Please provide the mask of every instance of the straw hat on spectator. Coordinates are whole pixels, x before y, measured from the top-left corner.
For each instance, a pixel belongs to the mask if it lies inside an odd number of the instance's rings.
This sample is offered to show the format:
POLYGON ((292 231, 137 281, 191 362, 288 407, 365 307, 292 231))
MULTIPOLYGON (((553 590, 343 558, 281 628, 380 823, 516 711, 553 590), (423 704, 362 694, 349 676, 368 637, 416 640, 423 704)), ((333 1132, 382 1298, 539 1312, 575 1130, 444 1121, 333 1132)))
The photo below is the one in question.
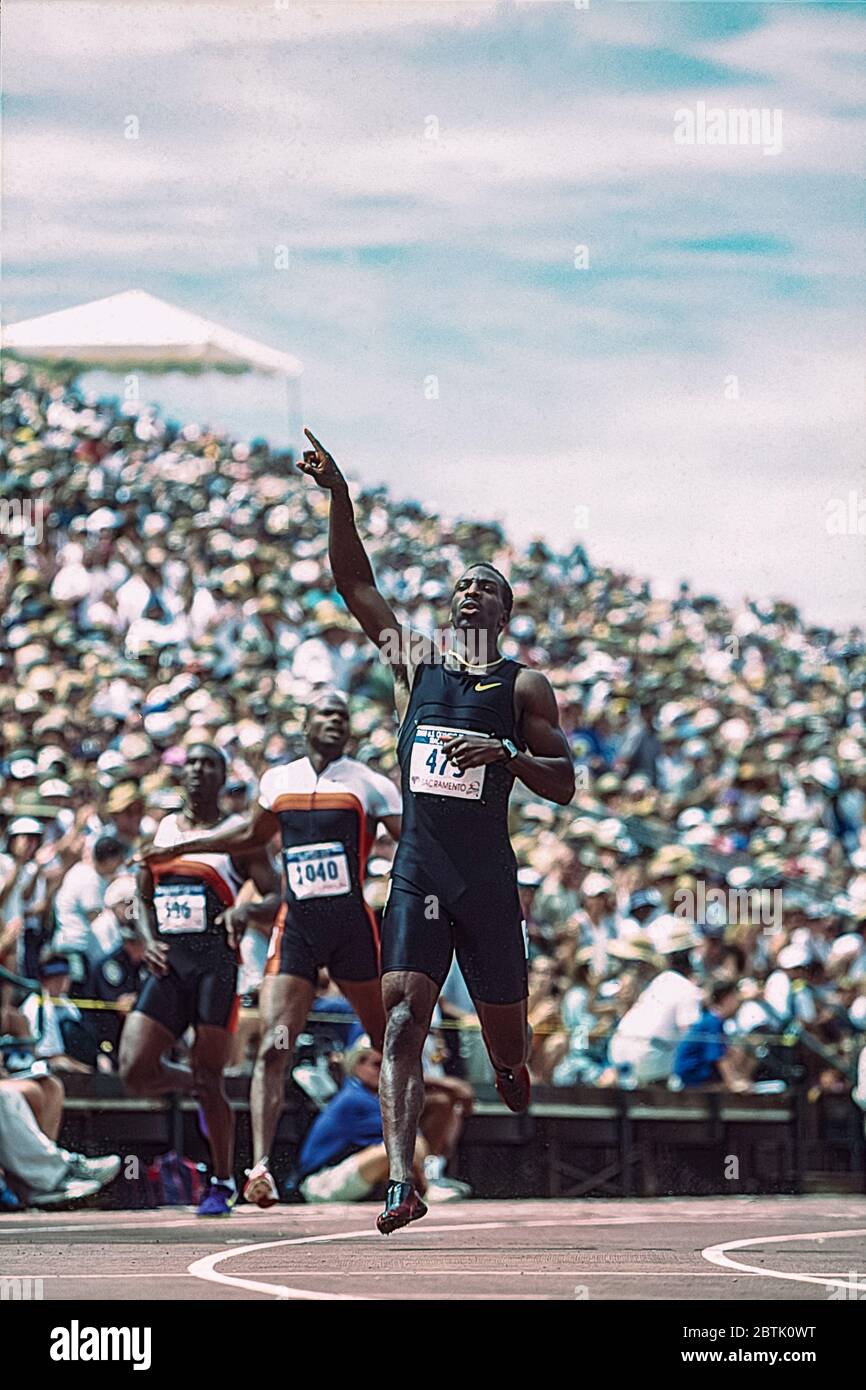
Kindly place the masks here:
POLYGON ((636 935, 629 938, 615 938, 606 945, 608 954, 619 960, 631 962, 640 962, 652 965, 659 965, 659 958, 651 940, 648 936, 636 935))
POLYGON ((694 927, 682 918, 676 917, 672 914, 668 914, 655 920, 651 925, 652 940, 658 955, 665 956, 690 951, 701 944, 701 937, 694 927))

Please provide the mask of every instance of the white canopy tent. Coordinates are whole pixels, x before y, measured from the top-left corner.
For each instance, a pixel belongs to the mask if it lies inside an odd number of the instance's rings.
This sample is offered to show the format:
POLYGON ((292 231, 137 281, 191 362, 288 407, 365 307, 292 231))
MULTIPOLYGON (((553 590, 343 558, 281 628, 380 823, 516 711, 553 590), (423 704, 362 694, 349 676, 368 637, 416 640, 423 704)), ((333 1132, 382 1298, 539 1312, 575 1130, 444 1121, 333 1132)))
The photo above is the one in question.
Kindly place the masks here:
POLYGON ((303 366, 296 356, 269 347, 140 290, 130 290, 109 297, 16 323, 3 329, 4 348, 20 357, 40 362, 72 362, 84 368, 128 372, 138 370, 160 373, 176 371, 256 372, 285 379, 289 414, 299 413, 299 381, 303 366))

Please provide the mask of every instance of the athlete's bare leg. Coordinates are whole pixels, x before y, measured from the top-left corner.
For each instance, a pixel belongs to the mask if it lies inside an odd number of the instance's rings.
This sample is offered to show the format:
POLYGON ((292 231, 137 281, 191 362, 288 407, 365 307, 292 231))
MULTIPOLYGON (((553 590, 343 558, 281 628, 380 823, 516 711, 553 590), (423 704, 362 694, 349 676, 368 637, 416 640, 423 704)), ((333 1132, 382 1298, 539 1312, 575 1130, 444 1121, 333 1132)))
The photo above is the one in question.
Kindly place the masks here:
POLYGON ((141 1012, 133 1012, 126 1019, 120 1039, 119 1071, 126 1086, 133 1094, 140 1096, 154 1096, 175 1092, 189 1093, 193 1088, 192 1071, 186 1066, 166 1060, 163 1055, 176 1041, 173 1034, 162 1024, 141 1012))
POLYGON ((527 1000, 504 1005, 487 1004, 476 1000, 475 1005, 482 1030, 483 1039, 494 1069, 515 1071, 527 1062, 529 1049, 527 1022, 527 1000))
POLYGON ((394 971, 384 974, 382 981, 382 993, 387 1019, 380 1083, 380 1097, 385 1141, 390 1163, 390 1178, 393 1182, 412 1183, 414 1154, 418 1127, 425 1097, 422 1069, 422 1054, 440 987, 429 977, 419 972, 394 971))
POLYGON ((229 1066, 238 1068, 243 1067, 248 1058, 252 1054, 253 1044, 257 1052, 260 1035, 260 1020, 257 1010, 240 1008, 237 1027, 232 1037, 232 1042, 229 1066))
POLYGON ((254 1164, 268 1158, 284 1102, 284 1083, 285 1073, 298 1034, 302 1031, 315 995, 315 986, 303 977, 291 975, 265 976, 260 989, 261 1036, 250 1089, 250 1101, 254 1164))
POLYGON ((215 1178, 222 1181, 232 1178, 235 1125, 233 1112, 225 1094, 223 1074, 231 1049, 231 1035, 225 1028, 199 1024, 196 1028, 196 1035, 191 1055, 194 1088, 206 1120, 215 1178))
POLYGON ((376 1051, 383 1052, 386 1021, 380 980, 378 978, 368 981, 356 981, 334 980, 337 987, 353 1007, 364 1030, 370 1038, 371 1044, 376 1051))

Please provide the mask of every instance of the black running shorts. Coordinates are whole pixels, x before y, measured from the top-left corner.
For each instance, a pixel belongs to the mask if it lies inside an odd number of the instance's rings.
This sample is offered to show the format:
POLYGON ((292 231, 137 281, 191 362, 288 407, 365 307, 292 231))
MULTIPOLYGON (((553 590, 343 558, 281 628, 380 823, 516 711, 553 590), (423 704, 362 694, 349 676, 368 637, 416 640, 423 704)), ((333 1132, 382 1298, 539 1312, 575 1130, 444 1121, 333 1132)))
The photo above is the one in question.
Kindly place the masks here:
POLYGON ((382 973, 393 971, 416 971, 428 976, 441 987, 449 971, 454 951, 472 998, 481 1003, 509 1005, 527 998, 527 946, 517 886, 507 881, 495 890, 487 884, 464 891, 457 905, 450 908, 432 893, 394 875, 382 920, 382 973))
POLYGON ((236 1026, 238 1003, 236 990, 238 971, 237 957, 221 934, 209 933, 186 941, 174 940, 169 947, 168 973, 164 976, 151 975, 144 984, 133 1011, 142 1013, 162 1024, 177 1038, 190 1026, 207 1025, 233 1032, 236 1026))
POLYGON ((294 904, 281 906, 271 940, 265 972, 266 976, 295 975, 316 984, 320 967, 325 966, 334 981, 365 982, 379 977, 379 935, 375 916, 363 900, 349 895, 318 903, 313 907, 301 908, 294 904))

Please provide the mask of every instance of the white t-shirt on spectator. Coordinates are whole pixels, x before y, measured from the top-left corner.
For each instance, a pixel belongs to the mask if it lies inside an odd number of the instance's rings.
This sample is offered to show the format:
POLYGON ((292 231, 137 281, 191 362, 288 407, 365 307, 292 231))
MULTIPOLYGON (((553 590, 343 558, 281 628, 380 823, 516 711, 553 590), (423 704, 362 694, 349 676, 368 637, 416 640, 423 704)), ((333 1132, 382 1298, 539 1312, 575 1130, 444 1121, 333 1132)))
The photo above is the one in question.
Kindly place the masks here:
POLYGON ((91 920, 103 910, 105 893, 107 885, 91 863, 79 862, 70 868, 62 881, 55 900, 56 928, 53 944, 54 949, 59 951, 72 950, 86 953, 93 964, 100 954, 99 946, 92 929, 91 920))
POLYGON ((622 1037, 660 1041, 671 1044, 679 1042, 700 1015, 701 993, 698 985, 677 972, 668 970, 658 975, 646 988, 620 1022, 616 1031, 622 1037))

